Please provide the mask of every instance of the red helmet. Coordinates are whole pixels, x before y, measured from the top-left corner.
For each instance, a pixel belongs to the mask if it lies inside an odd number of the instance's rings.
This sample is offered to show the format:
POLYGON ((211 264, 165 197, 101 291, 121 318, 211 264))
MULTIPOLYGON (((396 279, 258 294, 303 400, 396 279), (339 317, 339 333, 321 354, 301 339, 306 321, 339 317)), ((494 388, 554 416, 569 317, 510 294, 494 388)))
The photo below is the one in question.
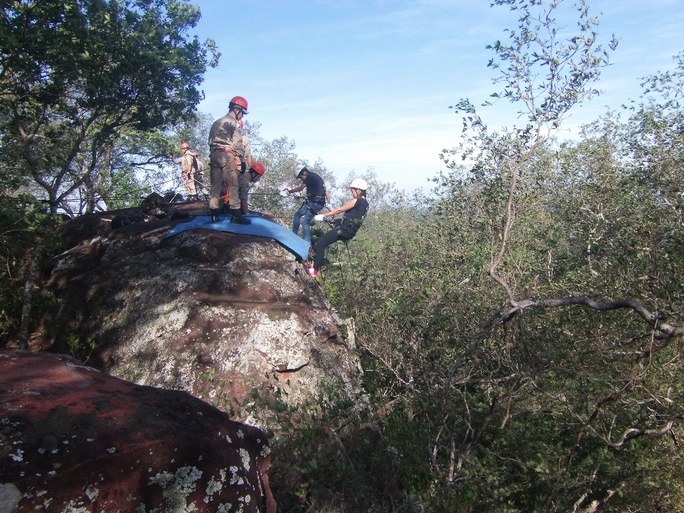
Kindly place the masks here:
POLYGON ((253 162, 251 166, 251 169, 255 171, 258 174, 262 176, 264 175, 266 171, 265 167, 262 163, 258 162, 253 162))
POLYGON ((234 96, 230 101, 230 105, 235 105, 239 106, 243 109, 245 114, 247 114, 248 104, 247 100, 243 97, 239 96, 234 96))

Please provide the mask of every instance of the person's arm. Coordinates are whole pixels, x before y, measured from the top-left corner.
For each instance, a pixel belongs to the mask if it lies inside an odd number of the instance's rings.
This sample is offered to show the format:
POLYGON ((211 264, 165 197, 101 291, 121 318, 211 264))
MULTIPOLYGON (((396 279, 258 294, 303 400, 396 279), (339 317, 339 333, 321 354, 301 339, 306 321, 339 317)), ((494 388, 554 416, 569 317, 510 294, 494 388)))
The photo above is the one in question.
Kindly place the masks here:
POLYGON ((302 184, 294 188, 290 189, 285 189, 289 192, 287 193, 294 193, 302 191, 306 186, 303 182, 302 184))
POLYGON ((357 200, 356 197, 345 204, 329 212, 318 214, 323 216, 323 218, 328 217, 334 217, 334 216, 352 209, 355 205, 357 200))

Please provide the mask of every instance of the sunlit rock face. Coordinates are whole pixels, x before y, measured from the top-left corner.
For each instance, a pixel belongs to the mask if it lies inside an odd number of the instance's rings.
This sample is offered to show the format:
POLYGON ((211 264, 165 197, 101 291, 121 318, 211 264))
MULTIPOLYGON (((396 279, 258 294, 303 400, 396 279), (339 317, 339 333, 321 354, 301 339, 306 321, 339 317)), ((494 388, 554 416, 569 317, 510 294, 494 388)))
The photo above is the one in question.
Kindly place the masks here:
POLYGON ((306 274, 296 258, 271 239, 237 235, 205 229, 188 231, 166 238, 169 229, 189 216, 206 214, 204 203, 165 206, 164 215, 146 217, 139 209, 81 217, 67 223, 64 228, 70 249, 56 257, 44 290, 60 300, 59 313, 45 318, 30 340, 31 348, 75 355, 89 365, 133 383, 187 392, 229 413, 233 419, 264 428, 274 428, 271 408, 296 407, 314 399, 324 387, 334 386, 338 396, 358 399, 360 367, 350 330, 331 309, 318 284, 306 274))
POLYGON ((0 353, 0 512, 32 512, 227 512, 231 511, 275 513, 276 507, 268 485, 269 450, 266 438, 261 430, 230 420, 227 414, 185 393, 135 385, 105 374, 63 355, 7 350, 0 353))

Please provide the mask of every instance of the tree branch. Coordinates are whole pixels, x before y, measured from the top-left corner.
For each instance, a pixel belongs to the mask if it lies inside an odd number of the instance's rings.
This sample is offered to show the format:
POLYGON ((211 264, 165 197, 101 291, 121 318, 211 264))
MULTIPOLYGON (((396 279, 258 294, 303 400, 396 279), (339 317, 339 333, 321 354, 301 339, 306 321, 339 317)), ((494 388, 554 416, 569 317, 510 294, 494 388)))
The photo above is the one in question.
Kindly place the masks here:
POLYGON ((605 439, 606 444, 614 448, 622 447, 626 442, 637 437, 646 436, 660 436, 669 432, 672 428, 675 422, 675 419, 670 419, 661 429, 648 429, 630 428, 625 430, 617 442, 613 442, 607 436, 605 439))
POLYGON ((585 296, 574 296, 576 297, 540 299, 528 299, 517 302, 515 306, 500 316, 495 320, 494 325, 506 323, 516 316, 522 313, 525 309, 534 308, 554 308, 564 306, 573 306, 578 305, 585 306, 598 311, 606 311, 622 309, 630 309, 634 311, 647 322, 653 330, 659 332, 667 338, 680 337, 684 336, 684 327, 672 325, 664 322, 662 317, 651 312, 641 304, 631 300, 622 300, 607 302, 601 302, 585 296))

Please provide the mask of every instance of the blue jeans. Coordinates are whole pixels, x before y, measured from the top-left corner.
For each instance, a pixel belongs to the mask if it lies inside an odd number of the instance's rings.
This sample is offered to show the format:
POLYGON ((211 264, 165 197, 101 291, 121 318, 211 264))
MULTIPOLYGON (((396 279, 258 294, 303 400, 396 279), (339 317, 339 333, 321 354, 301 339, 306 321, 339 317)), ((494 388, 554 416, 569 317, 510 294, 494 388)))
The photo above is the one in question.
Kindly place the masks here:
POLYGON ((311 243, 311 221, 314 216, 319 213, 324 206, 323 204, 305 202, 294 215, 293 220, 293 226, 292 231, 296 234, 298 234, 300 225, 301 224, 303 228, 303 239, 310 243, 311 243))

